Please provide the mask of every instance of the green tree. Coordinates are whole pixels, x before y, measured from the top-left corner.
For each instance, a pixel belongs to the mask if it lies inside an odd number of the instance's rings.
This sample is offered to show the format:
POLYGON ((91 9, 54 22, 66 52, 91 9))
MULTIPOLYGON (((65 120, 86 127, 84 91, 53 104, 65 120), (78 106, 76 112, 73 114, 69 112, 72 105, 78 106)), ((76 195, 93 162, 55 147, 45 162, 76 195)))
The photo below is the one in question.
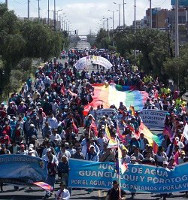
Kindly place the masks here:
POLYGON ((188 90, 188 46, 184 46, 184 47, 180 49, 180 57, 175 58, 171 58, 167 59, 167 60, 164 64, 164 69, 166 73, 175 83, 177 85, 179 84, 181 90, 184 91, 188 90))

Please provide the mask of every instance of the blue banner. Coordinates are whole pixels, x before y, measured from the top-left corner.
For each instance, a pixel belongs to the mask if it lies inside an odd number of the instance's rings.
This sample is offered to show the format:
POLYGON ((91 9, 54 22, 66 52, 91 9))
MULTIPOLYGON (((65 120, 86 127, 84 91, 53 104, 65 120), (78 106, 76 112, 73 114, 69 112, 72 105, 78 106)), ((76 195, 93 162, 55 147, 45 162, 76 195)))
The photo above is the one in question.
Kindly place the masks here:
POLYGON ((5 183, 26 184, 31 184, 34 182, 41 181, 45 181, 47 177, 47 167, 45 162, 39 158, 23 155, 1 155, 0 158, 0 181, 5 183))
MULTIPOLYGON (((179 0, 179 5, 182 6, 188 6, 188 0, 179 0)), ((171 0, 171 5, 175 5, 175 0, 171 0)))
MULTIPOLYGON (((183 164, 178 166, 172 170, 165 169, 165 168, 146 165, 133 164, 129 164, 128 169, 121 177, 121 187, 126 191, 144 193, 148 192, 155 193, 167 193, 184 191, 188 191, 188 164, 183 164)), ((116 168, 114 163, 104 162, 95 162, 80 160, 70 159, 69 187, 76 188, 85 188, 106 189, 110 189, 112 186, 112 180, 118 180, 118 176, 115 169, 116 168)))

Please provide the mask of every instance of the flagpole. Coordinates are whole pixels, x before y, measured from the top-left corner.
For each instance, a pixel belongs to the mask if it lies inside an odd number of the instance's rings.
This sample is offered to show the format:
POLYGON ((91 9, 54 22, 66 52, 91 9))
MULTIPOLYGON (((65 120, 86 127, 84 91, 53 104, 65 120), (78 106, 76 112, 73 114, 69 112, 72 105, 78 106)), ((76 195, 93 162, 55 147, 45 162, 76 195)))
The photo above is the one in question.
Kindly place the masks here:
MULTIPOLYGON (((118 171, 118 175, 119 189, 119 198, 121 198, 121 181, 120 168, 120 163, 121 165, 120 161, 121 163, 119 152, 118 150, 118 163, 119 167, 118 171)), ((120 149, 119 142, 119 138, 118 140, 116 136, 117 141, 118 145, 118 149, 120 149)))

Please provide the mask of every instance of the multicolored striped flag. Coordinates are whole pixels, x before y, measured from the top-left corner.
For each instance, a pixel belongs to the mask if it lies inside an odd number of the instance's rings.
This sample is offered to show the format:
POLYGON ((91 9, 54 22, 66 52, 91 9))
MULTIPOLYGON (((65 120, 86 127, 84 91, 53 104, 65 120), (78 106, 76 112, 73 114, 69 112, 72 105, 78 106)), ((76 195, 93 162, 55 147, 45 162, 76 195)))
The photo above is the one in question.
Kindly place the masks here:
POLYGON ((53 191, 53 187, 48 184, 44 182, 37 182, 33 183, 33 184, 38 186, 47 191, 53 191))
POLYGON ((153 134, 144 124, 142 121, 139 127, 139 133, 144 133, 144 137, 148 140, 150 146, 153 146, 153 149, 155 153, 157 153, 158 147, 159 146, 161 145, 161 141, 160 137, 157 137, 159 136, 153 134))
POLYGON ((130 106, 134 106, 134 109, 137 110, 142 110, 146 101, 148 97, 148 93, 144 91, 132 90, 130 89, 132 88, 127 88, 130 90, 124 90, 118 86, 114 84, 110 85, 102 84, 95 84, 94 86, 93 84, 94 90, 94 92, 93 101, 84 107, 84 115, 86 116, 89 112, 90 108, 92 107, 95 109, 97 109, 97 107, 103 105, 103 108, 110 108, 111 105, 115 105, 118 109, 121 101, 122 102, 128 109, 130 106))

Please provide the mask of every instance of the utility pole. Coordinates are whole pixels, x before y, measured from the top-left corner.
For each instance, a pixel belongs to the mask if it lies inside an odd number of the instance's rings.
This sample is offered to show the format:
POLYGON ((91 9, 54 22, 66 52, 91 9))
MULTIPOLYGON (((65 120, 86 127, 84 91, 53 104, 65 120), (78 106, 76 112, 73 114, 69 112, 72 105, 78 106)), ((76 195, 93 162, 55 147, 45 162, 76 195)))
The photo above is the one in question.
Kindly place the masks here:
POLYGON ((103 20, 103 28, 105 31, 105 20, 103 20))
POLYGON ((66 22, 66 31, 68 31, 68 22, 66 22))
POLYGON ((107 33, 109 31, 109 27, 108 18, 107 19, 107 33))
POLYGON ((121 4, 119 4, 119 28, 121 24, 121 12, 120 14, 121 8, 121 4))
POLYGON ((175 9, 175 57, 179 57, 179 23, 178 19, 179 13, 178 8, 179 10, 179 4, 178 0, 176 0, 175 9))
MULTIPOLYGON (((179 19, 178 21, 179 15, 179 3, 178 1, 180 0, 176 0, 175 3, 175 57, 179 57, 179 19)), ((178 64, 178 89, 179 91, 180 81, 180 71, 179 73, 180 69, 178 64)))
POLYGON ((125 1, 123 0, 123 27, 125 27, 125 1))
POLYGON ((137 26, 136 21, 136 0, 134 0, 134 23, 135 21, 134 28, 134 32, 136 33, 137 26))
POLYGON ((151 2, 152 4, 151 0, 150 1, 150 27, 152 30, 152 5, 151 2))
POLYGON ((110 39, 109 26, 109 18, 107 18, 107 28, 108 38, 110 39))
POLYGON ((28 21, 30 17, 30 0, 28 0, 28 21))
POLYGON ((64 21, 64 31, 66 31, 66 21, 64 19, 63 23, 64 21))
MULTIPOLYGON (((135 21, 134 26, 134 34, 136 34, 137 27, 136 20, 136 0, 134 0, 134 23, 135 21)), ((136 64, 136 47, 134 50, 134 54, 135 66, 136 64)))
POLYGON ((5 3, 8 10, 8 0, 5 1, 5 3))
POLYGON ((113 12, 113 32, 114 30, 114 10, 113 12))
POLYGON ((38 20, 40 20, 40 0, 36 0, 38 1, 38 20))
POLYGON ((63 23, 63 17, 61 17, 61 22, 62 32, 64 30, 63 23))
POLYGON ((54 0, 54 29, 56 32, 56 0, 54 0))
POLYGON ((49 0, 48 1, 48 25, 50 25, 50 20, 49 22, 50 18, 49 20, 49 13, 50 11, 49 6, 50 8, 49 4, 49 0))

